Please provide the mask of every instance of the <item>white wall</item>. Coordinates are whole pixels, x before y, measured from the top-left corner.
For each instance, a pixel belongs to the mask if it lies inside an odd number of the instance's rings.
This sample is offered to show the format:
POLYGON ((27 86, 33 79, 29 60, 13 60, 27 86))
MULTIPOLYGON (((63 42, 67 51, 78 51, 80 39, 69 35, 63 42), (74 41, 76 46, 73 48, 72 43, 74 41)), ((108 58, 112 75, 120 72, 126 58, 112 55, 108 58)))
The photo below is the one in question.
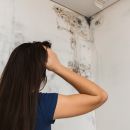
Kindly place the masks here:
POLYGON ((129 126, 130 118, 130 85, 130 0, 121 0, 120 2, 104 11, 96 16, 95 17, 95 18, 99 17, 104 19, 102 19, 102 24, 96 27, 95 25, 94 29, 95 27, 95 42, 98 53, 98 60, 97 77, 97 81, 101 86, 105 88, 109 95, 109 99, 108 100, 104 106, 96 110, 97 130, 130 130, 130 124, 129 126))
MULTIPOLYGON (((1 73, 7 61, 9 55, 15 47, 23 42, 33 41, 36 40, 40 41, 45 40, 50 40, 52 43, 52 48, 55 50, 63 64, 71 68, 85 76, 93 80, 94 80, 94 74, 96 63, 95 65, 96 59, 96 55, 95 57, 96 52, 94 44, 88 41, 90 37, 89 34, 89 29, 84 17, 69 10, 68 10, 61 7, 60 6, 61 10, 56 12, 54 11, 53 7, 58 5, 52 3, 48 0, 0 0, 0 71, 1 73)), ((76 117, 56 120, 55 125, 51 125, 55 128, 53 129, 62 130, 95 130, 96 128, 94 111, 87 114, 76 117)), ((67 83, 62 79, 54 74, 55 73, 48 72, 48 82, 44 90, 44 91, 55 92, 66 94, 76 93, 75 89, 67 83)))

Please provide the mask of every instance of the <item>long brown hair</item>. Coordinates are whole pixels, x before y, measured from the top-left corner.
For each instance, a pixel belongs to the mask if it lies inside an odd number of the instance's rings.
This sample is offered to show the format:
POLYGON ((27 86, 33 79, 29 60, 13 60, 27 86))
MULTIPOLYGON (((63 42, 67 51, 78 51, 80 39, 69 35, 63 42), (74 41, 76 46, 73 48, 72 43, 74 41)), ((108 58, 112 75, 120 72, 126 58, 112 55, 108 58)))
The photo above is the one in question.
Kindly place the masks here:
POLYGON ((37 109, 37 105, 38 95, 40 88, 41 83, 43 82, 44 86, 43 84, 42 90, 45 85, 47 81, 46 70, 47 57, 48 57, 46 48, 48 47, 51 48, 51 43, 47 41, 42 42, 38 42, 34 41, 34 42, 23 43, 16 47, 11 54, 3 71, 0 80, 0 129, 3 130, 35 130, 36 117, 37 109))

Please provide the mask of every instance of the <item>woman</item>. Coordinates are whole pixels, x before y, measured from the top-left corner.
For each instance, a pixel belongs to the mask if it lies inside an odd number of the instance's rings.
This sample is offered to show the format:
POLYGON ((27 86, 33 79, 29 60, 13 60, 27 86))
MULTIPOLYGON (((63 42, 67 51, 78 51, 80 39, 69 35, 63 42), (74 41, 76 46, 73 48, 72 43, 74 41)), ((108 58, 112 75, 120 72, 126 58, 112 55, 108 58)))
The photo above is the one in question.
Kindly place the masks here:
POLYGON ((89 112, 97 108, 103 104, 108 98, 108 94, 103 89, 93 82, 78 74, 74 72, 70 69, 66 67, 59 61, 58 57, 55 52, 51 48, 51 44, 47 41, 43 41, 45 42, 40 42, 24 43, 15 48, 11 54, 7 63, 1 76, 0 85, 0 129, 3 130, 51 130, 51 124, 54 124, 55 120, 56 119, 72 117, 84 114, 89 112), (55 73, 61 77, 66 81, 72 85, 79 93, 77 94, 65 95, 58 93, 42 93, 38 91, 42 90, 40 89, 41 83, 43 83, 43 88, 47 81, 46 73, 46 69, 55 73))

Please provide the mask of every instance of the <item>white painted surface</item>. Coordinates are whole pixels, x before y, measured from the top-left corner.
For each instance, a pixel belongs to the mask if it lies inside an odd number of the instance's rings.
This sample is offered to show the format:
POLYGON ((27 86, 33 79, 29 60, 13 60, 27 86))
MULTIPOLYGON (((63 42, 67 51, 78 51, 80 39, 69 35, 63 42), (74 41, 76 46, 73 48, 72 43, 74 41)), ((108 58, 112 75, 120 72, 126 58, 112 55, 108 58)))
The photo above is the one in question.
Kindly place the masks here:
POLYGON ((99 9, 101 8, 97 7, 95 3, 95 0, 51 0, 54 1, 62 5, 75 11, 85 16, 89 17, 93 15, 101 10, 107 7, 113 3, 119 0, 97 0, 98 1, 100 2, 96 2, 97 3, 102 3, 102 1, 104 1, 104 3, 103 8, 99 9))
MULTIPOLYGON (((74 39, 76 40, 77 57, 77 61, 84 65, 88 66, 89 65, 88 69, 84 69, 86 73, 90 79, 94 80, 94 76, 96 57, 95 55, 96 53, 94 44, 87 41, 86 39, 88 36, 87 34, 85 39, 81 34, 81 31, 75 23, 73 26, 73 22, 72 18, 71 21, 72 25, 68 24, 60 18, 57 15, 53 9, 52 9, 55 4, 47 0, 5 0, 1 0, 0 3, 0 71, 1 73, 8 59, 9 55, 16 46, 23 42, 34 41, 50 40, 52 43, 52 47, 59 57, 62 63, 67 66, 69 61, 73 61, 75 51, 71 49, 71 42, 70 40, 72 37, 68 31, 57 29, 57 21, 61 27, 67 29, 71 28, 75 35, 74 39)), ((54 126, 53 124, 52 126, 54 130, 95 130, 96 128, 94 111, 87 114, 80 116, 71 118, 61 119, 57 119, 54 126)), ((76 90, 62 79, 51 72, 47 71, 48 77, 48 82, 44 90, 44 91, 55 92, 66 94, 76 93, 76 90)), ((81 19, 82 25, 85 29, 84 32, 90 31, 86 23, 85 18, 81 16, 70 11, 69 14, 74 15, 80 19, 81 19)), ((80 69, 82 72, 82 65, 80 69)), ((69 16, 67 14, 66 18, 69 16)))
POLYGON ((98 57, 99 63, 98 61, 97 76, 97 82, 108 91, 109 95, 109 98, 106 104, 102 107, 96 110, 97 130, 130 130, 130 123, 129 125, 130 119, 130 100, 129 102, 130 96, 130 0, 122 0, 117 4, 106 10, 97 16, 99 17, 103 17, 103 24, 95 28, 95 41, 96 47, 98 51, 98 57))

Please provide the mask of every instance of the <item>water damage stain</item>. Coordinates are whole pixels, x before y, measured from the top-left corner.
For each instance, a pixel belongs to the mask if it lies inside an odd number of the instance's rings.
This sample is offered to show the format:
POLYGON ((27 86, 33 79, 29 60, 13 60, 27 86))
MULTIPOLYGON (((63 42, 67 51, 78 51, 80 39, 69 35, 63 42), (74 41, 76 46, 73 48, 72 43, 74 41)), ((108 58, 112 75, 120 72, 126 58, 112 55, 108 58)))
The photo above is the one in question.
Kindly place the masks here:
MULTIPOLYGON (((77 40, 78 37, 82 37, 85 41, 88 41, 88 35, 89 31, 88 31, 89 29, 87 24, 84 18, 85 17, 82 17, 78 14, 74 12, 68 11, 67 9, 57 6, 53 6, 53 8, 58 17, 57 22, 57 29, 61 30, 66 31, 69 33, 70 33, 70 40, 71 48, 73 52, 73 61, 68 61, 68 67, 70 67, 74 72, 84 75, 87 79, 90 75, 91 66, 90 64, 88 65, 82 64, 80 63, 79 52, 81 51, 78 46, 79 46, 79 44, 77 40), (60 19, 61 20, 65 22, 67 26, 65 28, 64 25, 60 23, 60 19)), ((83 46, 81 47, 85 47, 87 46, 83 46)))
POLYGON ((57 24, 57 28, 60 29, 65 30, 71 33, 72 34, 76 33, 77 34, 87 40, 88 34, 89 32, 88 31, 89 29, 84 18, 85 17, 82 17, 77 14, 64 9, 56 6, 53 7, 53 8, 56 13, 58 16, 59 17, 69 25, 69 28, 67 29, 63 27, 61 26, 63 25, 59 25, 58 21, 57 24))

